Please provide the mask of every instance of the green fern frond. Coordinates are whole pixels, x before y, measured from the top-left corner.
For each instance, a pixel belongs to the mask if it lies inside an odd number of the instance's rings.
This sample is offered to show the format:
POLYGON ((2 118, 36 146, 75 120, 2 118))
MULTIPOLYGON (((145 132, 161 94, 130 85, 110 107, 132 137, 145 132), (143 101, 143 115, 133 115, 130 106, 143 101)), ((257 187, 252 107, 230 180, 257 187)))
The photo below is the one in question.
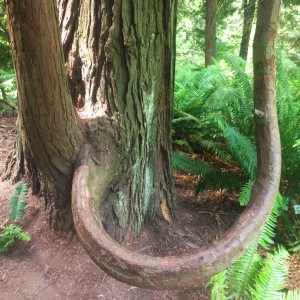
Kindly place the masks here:
POLYGON ((213 300, 224 300, 228 299, 226 295, 227 293, 226 276, 226 270, 224 271, 219 273, 211 278, 209 282, 206 287, 211 291, 210 299, 213 300))
POLYGON ((249 182, 245 184, 239 194, 239 199, 240 205, 245 206, 248 204, 251 196, 252 190, 254 183, 253 179, 252 181, 251 179, 249 182))
POLYGON ((243 170, 248 174, 251 179, 254 179, 256 174, 257 160, 256 147, 247 137, 243 135, 236 129, 219 120, 219 125, 223 132, 229 149, 232 156, 236 159, 240 166, 242 170, 243 170))
POLYGON ((278 193, 276 199, 274 206, 268 219, 259 236, 258 241, 259 245, 263 247, 264 249, 269 250, 270 246, 270 245, 274 244, 273 237, 274 239, 275 234, 275 230, 277 223, 277 218, 281 208, 282 197, 280 193, 278 193))
POLYGON ((242 186, 243 186, 245 182, 245 178, 238 173, 229 171, 224 172, 220 170, 215 169, 213 172, 209 173, 204 176, 196 187, 197 193, 201 192, 205 190, 212 190, 225 189, 229 191, 230 192, 234 192, 240 190, 242 186))
POLYGON ((23 232, 21 227, 12 224, 6 227, 0 226, 0 254, 8 252, 10 246, 14 243, 16 238, 24 241, 28 241, 32 238, 30 236, 27 232, 23 232))
POLYGON ((227 272, 227 282, 230 287, 228 292, 229 296, 229 299, 236 297, 243 297, 243 299, 250 300, 252 299, 251 291, 254 288, 255 278, 257 274, 260 270, 262 266, 263 262, 263 258, 257 253, 258 244, 256 243, 249 248, 242 257, 229 268, 227 272))
POLYGON ((214 169, 207 163, 203 161, 199 160, 195 160, 190 157, 184 153, 179 151, 175 151, 173 152, 172 161, 173 167, 185 173, 190 173, 194 175, 207 174, 211 173, 214 169))
POLYGON ((268 253, 267 259, 264 264, 264 267, 262 268, 255 281, 255 289, 253 292, 253 300, 263 300, 267 299, 270 300, 275 299, 283 295, 281 291, 285 286, 285 280, 287 275, 288 269, 288 264, 289 254, 283 246, 279 246, 277 251, 273 254, 268 253))
POLYGON ((25 212, 25 208, 27 204, 27 200, 29 188, 29 184, 17 184, 15 187, 15 193, 14 195, 10 197, 9 206, 10 211, 9 215, 9 219, 11 222, 15 222, 20 220, 23 216, 25 212))
POLYGON ((276 298, 276 300, 299 300, 300 298, 300 290, 289 290, 289 291, 280 296, 281 297, 276 298))

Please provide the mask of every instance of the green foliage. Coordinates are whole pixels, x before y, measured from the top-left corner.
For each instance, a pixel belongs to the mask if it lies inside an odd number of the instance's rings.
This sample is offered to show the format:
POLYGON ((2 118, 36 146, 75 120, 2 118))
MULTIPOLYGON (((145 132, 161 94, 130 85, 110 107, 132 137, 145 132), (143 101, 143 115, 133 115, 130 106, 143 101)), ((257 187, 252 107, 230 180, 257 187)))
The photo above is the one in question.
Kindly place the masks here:
MULTIPOLYGON (((224 290, 223 299, 231 299, 240 297, 243 299, 250 300, 254 299, 258 300, 263 299, 274 299, 282 293, 278 292, 284 288, 284 281, 287 275, 287 265, 288 253, 282 246, 278 246, 278 250, 273 253, 267 253, 267 259, 265 259, 260 255, 258 251, 261 247, 267 250, 270 250, 270 245, 274 244, 273 239, 275 235, 275 231, 277 220, 277 216, 281 213, 283 198, 279 193, 278 195, 274 207, 263 229, 262 230, 256 243, 248 248, 242 257, 226 270, 226 280, 222 282, 226 288, 221 289, 219 286, 217 291, 224 290), (265 294, 265 298, 261 297, 265 294)), ((215 282, 214 277, 211 282, 215 282)), ((212 292, 214 287, 211 285, 212 292)))
POLYGON ((218 274, 211 278, 207 286, 208 289, 211 290, 211 300, 225 300, 227 299, 226 294, 227 287, 226 282, 226 271, 225 271, 218 273, 218 274))
MULTIPOLYGON (((15 193, 10 197, 9 206, 10 211, 9 218, 10 222, 16 222, 22 219, 24 212, 25 207, 27 204, 27 198, 28 194, 29 186, 28 184, 17 184, 15 187, 15 193)), ((17 238, 24 241, 30 241, 30 236, 27 232, 23 232, 21 227, 17 226, 13 224, 6 226, 0 226, 0 254, 8 252, 10 246, 14 243, 17 238)))
POLYGON ((0 69, 11 69, 12 67, 11 49, 9 37, 9 34, 7 26, 7 21, 5 13, 5 9, 4 0, 0 0, 0 69))
POLYGON ((255 282, 255 277, 259 272, 263 263, 263 258, 257 253, 257 249, 258 245, 256 244, 251 246, 239 260, 228 269, 227 274, 227 285, 230 284, 230 288, 225 293, 230 296, 227 298, 242 297, 245 299, 252 299, 251 295, 252 293, 252 288, 255 282))
POLYGON ((10 211, 9 216, 9 220, 12 222, 16 222, 22 219, 23 216, 25 212, 25 208, 27 204, 27 200, 29 188, 29 185, 25 183, 26 184, 22 184, 20 183, 15 186, 15 193, 10 198, 9 205, 10 211))
POLYGON ((300 290, 291 290, 281 295, 277 298, 275 299, 278 300, 299 300, 300 298, 300 290))
POLYGON ((249 182, 244 185, 239 194, 239 201, 242 206, 247 206, 247 205, 249 202, 251 196, 252 190, 254 183, 253 179, 252 181, 251 179, 249 182))
POLYGON ((18 98, 17 97, 17 90, 16 86, 15 75, 13 70, 8 70, 0 69, 0 111, 5 114, 9 115, 10 114, 15 113, 14 109, 2 101, 8 102, 11 106, 16 107, 18 98))
POLYGON ((172 161, 173 167, 185 173, 190 173, 194 175, 204 174, 208 174, 212 172, 214 170, 213 169, 210 165, 205 162, 201 160, 195 160, 190 157, 184 153, 178 151, 174 151, 173 154, 172 161))
POLYGON ((255 284, 255 288, 253 291, 253 300, 275 299, 284 294, 280 291, 283 290, 285 286, 285 280, 287 275, 288 267, 287 262, 289 255, 287 251, 282 247, 278 247, 278 250, 272 254, 268 253, 267 258, 264 263, 264 266, 256 277, 255 284))
POLYGON ((2 226, 0 226, 0 254, 8 252, 10 246, 15 243, 15 240, 18 239, 25 241, 30 241, 30 235, 27 233, 22 231, 21 227, 12 224, 6 227, 2 226))

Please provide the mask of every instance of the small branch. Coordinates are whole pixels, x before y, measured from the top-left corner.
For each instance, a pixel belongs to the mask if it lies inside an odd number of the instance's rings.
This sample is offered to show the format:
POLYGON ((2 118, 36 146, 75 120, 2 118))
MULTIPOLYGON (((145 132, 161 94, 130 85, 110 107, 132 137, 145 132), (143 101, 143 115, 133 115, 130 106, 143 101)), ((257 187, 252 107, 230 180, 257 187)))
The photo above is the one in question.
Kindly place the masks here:
POLYGON ((0 103, 1 102, 5 104, 14 110, 15 110, 18 108, 7 101, 3 99, 0 99, 0 103))

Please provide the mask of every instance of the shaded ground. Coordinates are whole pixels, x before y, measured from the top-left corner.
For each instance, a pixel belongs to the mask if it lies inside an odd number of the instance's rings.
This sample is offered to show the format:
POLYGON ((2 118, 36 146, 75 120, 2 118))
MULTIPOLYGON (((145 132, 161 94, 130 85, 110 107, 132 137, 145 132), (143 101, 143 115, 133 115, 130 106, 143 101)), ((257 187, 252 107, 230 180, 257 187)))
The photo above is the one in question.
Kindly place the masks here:
MULTIPOLYGON (((154 291, 137 288, 121 283, 108 276, 93 263, 77 240, 66 240, 50 230, 46 220, 46 216, 43 205, 43 200, 38 197, 30 195, 29 201, 24 218, 20 224, 24 230, 29 232, 32 239, 29 243, 17 242, 11 249, 9 253, 0 256, 0 300, 16 300, 33 299, 48 300, 57 299, 61 300, 104 299, 126 300, 131 299, 157 300, 166 299, 209 299, 208 293, 203 286, 188 290, 170 291, 154 291)), ((153 224, 146 224, 143 232, 133 243, 126 246, 135 251, 158 256, 175 255, 194 251, 200 246, 209 244, 229 228, 241 211, 234 196, 223 192, 209 192, 203 193, 196 197, 193 189, 195 181, 193 177, 175 173, 176 185, 178 200, 178 213, 176 219, 169 224, 164 220, 158 220, 153 224)), ((8 119, 0 118, 0 174, 2 174, 6 157, 12 148, 15 134, 13 129, 14 119, 8 119)), ((8 181, 0 182, 0 224, 6 221, 8 214, 8 200, 14 188, 8 181)), ((299 276, 298 267, 291 277, 299 276)))

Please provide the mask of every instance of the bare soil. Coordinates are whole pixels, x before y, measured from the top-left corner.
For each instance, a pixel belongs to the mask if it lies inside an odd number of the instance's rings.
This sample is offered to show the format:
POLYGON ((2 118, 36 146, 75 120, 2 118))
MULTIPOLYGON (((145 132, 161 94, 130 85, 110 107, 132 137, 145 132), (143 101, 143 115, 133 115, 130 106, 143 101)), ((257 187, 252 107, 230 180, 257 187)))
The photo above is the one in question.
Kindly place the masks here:
MULTIPOLYGON (((139 299, 151 300, 172 299, 209 299, 209 293, 204 286, 186 290, 164 291, 155 291, 138 288, 121 283, 107 275, 92 261, 76 238, 72 240, 63 238, 49 228, 44 207, 43 199, 30 194, 29 201, 24 218, 19 225, 32 236, 30 242, 17 242, 10 249, 9 253, 0 256, 0 300, 16 300, 33 299, 48 300, 57 299, 62 300, 103 299, 116 300, 139 299)), ((174 172, 178 201, 178 209, 176 219, 169 223, 163 219, 145 225, 144 230, 136 240, 126 246, 131 250, 156 256, 177 255, 195 251, 199 246, 207 245, 220 236, 230 227, 241 211, 235 195, 229 194, 224 191, 214 192, 206 192, 196 196, 194 189, 196 178, 174 172)), ((15 118, 0 118, 0 177, 3 172, 7 156, 13 147, 15 134, 14 128, 15 118)), ((8 200, 13 191, 13 186, 9 181, 0 182, 0 224, 6 223, 8 215, 8 200)), ((292 277, 294 278, 300 274, 298 265, 292 277)), ((294 265, 300 262, 295 260, 294 265)))

